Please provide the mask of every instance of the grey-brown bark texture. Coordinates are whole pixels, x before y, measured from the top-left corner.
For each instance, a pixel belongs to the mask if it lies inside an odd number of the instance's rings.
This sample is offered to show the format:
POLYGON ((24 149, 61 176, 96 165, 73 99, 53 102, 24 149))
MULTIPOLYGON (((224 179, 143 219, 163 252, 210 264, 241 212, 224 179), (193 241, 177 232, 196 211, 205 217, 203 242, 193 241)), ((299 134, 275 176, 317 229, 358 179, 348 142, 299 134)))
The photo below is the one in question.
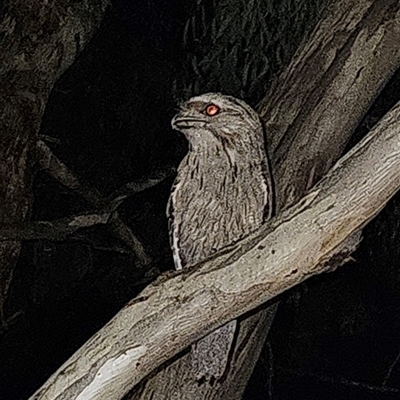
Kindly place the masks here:
MULTIPOLYGON (((331 1, 321 20, 304 42, 290 64, 260 104, 259 109, 266 122, 274 173, 276 181, 278 210, 296 202, 334 163, 369 106, 391 74, 400 64, 400 18, 398 1, 351 1, 337 0, 331 1)), ((189 277, 173 278, 168 290, 161 284, 159 293, 155 286, 144 292, 143 302, 139 301, 135 311, 125 309, 54 375, 34 399, 55 399, 61 392, 75 399, 85 394, 87 399, 117 399, 155 366, 220 324, 230 319, 228 314, 213 314, 212 320, 205 314, 195 311, 203 300, 205 304, 213 298, 213 290, 208 291, 189 273, 189 277), (146 301, 163 303, 160 313, 142 309, 146 301), (167 304, 166 296, 170 299, 172 287, 188 294, 167 304), (158 326, 158 334, 149 339, 142 332, 153 324, 158 326), (177 303, 185 309, 186 319, 181 319, 176 312, 177 303), (134 312, 148 313, 144 320, 134 318, 128 322, 134 312), (153 365, 144 355, 153 350, 153 365), (198 288, 189 295, 190 285, 198 288), (110 364, 116 366, 111 373, 110 364), (90 361, 82 360, 89 355, 90 361), (134 370, 139 374, 132 377, 134 370)), ((377 189, 382 197, 371 202, 371 209, 365 195, 356 190, 359 178, 363 189, 371 176, 368 169, 378 172, 377 159, 371 157, 386 143, 392 145, 394 161, 398 156, 397 147, 384 140, 364 143, 365 149, 352 154, 355 160, 359 157, 364 163, 352 162, 351 158, 339 165, 347 171, 344 175, 337 168, 329 180, 290 213, 287 221, 283 215, 278 220, 281 231, 289 237, 294 229, 301 238, 301 230, 310 229, 320 220, 315 236, 328 233, 320 247, 322 253, 315 263, 326 262, 347 235, 355 232, 383 205, 398 186, 395 172, 389 179, 376 176, 377 189), (339 218, 341 214, 335 210, 335 198, 345 201, 344 192, 353 202, 354 219, 339 218), (297 213, 310 212, 315 196, 320 198, 321 215, 317 218, 308 217, 295 222, 297 213), (327 190, 332 185, 329 202, 319 190, 327 190), (362 168, 367 168, 367 173, 363 176, 362 168), (354 189, 352 196, 346 189, 354 189), (384 186, 393 183, 390 190, 384 186), (352 171, 357 164, 359 169, 352 171)), ((226 380, 217 382, 212 389, 205 390, 186 379, 186 372, 176 360, 167 366, 170 376, 159 385, 153 376, 132 398, 166 398, 174 390, 181 390, 181 399, 197 399, 240 398, 246 382, 265 338, 273 309, 261 314, 256 314, 247 319, 248 327, 239 334, 236 350, 226 380)), ((269 240, 265 240, 256 252, 254 237, 236 253, 234 266, 242 265, 246 278, 255 281, 261 272, 251 272, 252 262, 257 265, 259 259, 271 257, 269 240), (246 251, 255 257, 246 258, 246 251)), ((280 276, 286 288, 317 271, 295 268, 301 259, 309 260, 316 248, 306 244, 303 253, 298 242, 293 248, 299 251, 290 268, 280 276)), ((235 309, 232 319, 247 309, 244 304, 249 292, 245 291, 241 297, 220 296, 222 307, 235 309)), ((264 288, 254 286, 254 292, 265 300, 279 292, 274 285, 280 286, 272 273, 264 288)), ((232 292, 243 278, 232 269, 228 273, 210 285, 232 285, 232 292)), ((388 140, 395 140, 397 108, 375 134, 375 139, 389 126, 388 140)), ((345 253, 353 250, 359 240, 355 238, 341 249, 345 253)), ((384 156, 386 149, 379 156, 388 165, 391 159, 384 156)), ((226 258, 220 257, 217 265, 225 264, 226 258)), ((199 282, 204 275, 200 270, 196 276, 199 282)), ((205 270, 213 270, 211 263, 205 270)), ((284 234, 277 245, 282 244, 284 234)))
MULTIPOLYGON (((0 224, 5 225, 19 225, 28 219, 32 203, 32 185, 37 135, 48 96, 56 80, 70 65, 98 28, 109 0, 64 1, 60 2, 32 0, 7 0, 2 7, 3 14, 0 24, 0 114, 0 224)), ((3 308, 15 264, 18 258, 21 244, 18 240, 0 242, 0 317, 2 317, 3 308)))

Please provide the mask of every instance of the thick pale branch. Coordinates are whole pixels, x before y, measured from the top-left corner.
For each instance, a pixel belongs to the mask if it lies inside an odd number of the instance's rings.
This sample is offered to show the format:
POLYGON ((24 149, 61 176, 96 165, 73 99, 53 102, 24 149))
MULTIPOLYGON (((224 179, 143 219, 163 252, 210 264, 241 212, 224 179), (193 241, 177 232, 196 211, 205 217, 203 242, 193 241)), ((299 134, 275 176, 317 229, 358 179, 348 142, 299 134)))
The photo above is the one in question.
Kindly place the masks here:
POLYGON ((326 177, 304 198, 295 206, 281 214, 252 235, 217 257, 184 273, 174 273, 169 278, 165 276, 145 289, 139 298, 129 304, 112 320, 63 365, 31 399, 39 400, 66 399, 98 399, 117 400, 159 365, 204 335, 209 333, 219 326, 268 301, 278 294, 314 275, 325 270, 330 257, 342 247, 347 238, 360 230, 369 220, 375 216, 400 187, 400 102, 360 144, 336 164, 326 177))

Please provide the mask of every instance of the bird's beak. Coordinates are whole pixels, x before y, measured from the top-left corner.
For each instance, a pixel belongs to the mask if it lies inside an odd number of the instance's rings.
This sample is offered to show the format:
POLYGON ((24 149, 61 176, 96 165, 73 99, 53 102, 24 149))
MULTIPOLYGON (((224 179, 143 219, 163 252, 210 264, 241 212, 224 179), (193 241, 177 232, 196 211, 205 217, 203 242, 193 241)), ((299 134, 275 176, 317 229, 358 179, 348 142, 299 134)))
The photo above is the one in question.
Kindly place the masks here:
POLYGON ((199 125, 199 123, 205 123, 206 121, 195 116, 186 115, 188 114, 183 115, 182 112, 180 112, 174 116, 171 122, 171 124, 172 128, 179 131, 183 129, 188 129, 199 125))

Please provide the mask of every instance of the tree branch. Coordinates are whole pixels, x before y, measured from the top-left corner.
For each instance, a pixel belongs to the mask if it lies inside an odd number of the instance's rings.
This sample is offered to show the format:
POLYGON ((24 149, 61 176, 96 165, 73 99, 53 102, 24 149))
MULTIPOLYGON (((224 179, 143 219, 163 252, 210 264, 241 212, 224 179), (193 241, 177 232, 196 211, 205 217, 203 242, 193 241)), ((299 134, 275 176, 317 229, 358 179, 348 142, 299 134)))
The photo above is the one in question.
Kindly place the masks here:
POLYGON ((305 197, 293 207, 283 212, 252 235, 210 260, 187 271, 166 275, 145 289, 138 298, 124 308, 100 331, 94 336, 57 371, 40 390, 32 396, 31 400, 51 400, 59 398, 95 400, 105 399, 110 400, 119 399, 158 366, 194 342, 223 324, 263 304, 282 292, 316 274, 329 270, 329 260, 342 250, 347 238, 359 232, 384 206, 400 187, 400 102, 390 111, 368 136, 334 166, 325 178, 305 197))
POLYGON ((102 214, 84 214, 52 221, 45 221, 29 222, 19 225, 6 224, 0 228, 0 241, 17 240, 21 241, 26 240, 31 240, 46 239, 55 241, 64 239, 82 228, 86 228, 98 225, 103 225, 107 224, 110 216, 107 212, 102 214))
POLYGON ((109 204, 106 199, 96 189, 92 188, 88 185, 82 183, 63 162, 56 157, 52 151, 44 141, 38 139, 36 149, 36 159, 39 164, 46 172, 60 183, 72 191, 77 193, 97 210, 109 210, 109 204))
POLYGON ((112 204, 112 208, 115 209, 125 200, 129 197, 133 195, 141 192, 153 187, 157 185, 166 179, 175 175, 176 173, 176 167, 171 167, 156 172, 147 178, 140 181, 135 182, 131 182, 127 184, 123 187, 117 190, 109 196, 109 198, 112 204))

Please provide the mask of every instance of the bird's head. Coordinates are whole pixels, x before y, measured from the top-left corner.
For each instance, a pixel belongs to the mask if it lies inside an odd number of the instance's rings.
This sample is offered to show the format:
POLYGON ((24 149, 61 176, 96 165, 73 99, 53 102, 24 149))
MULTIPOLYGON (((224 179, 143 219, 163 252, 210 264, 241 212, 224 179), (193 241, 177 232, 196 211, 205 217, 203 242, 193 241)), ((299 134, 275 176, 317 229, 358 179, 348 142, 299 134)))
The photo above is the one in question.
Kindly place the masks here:
POLYGON ((181 105, 180 110, 172 120, 172 125, 173 129, 180 131, 184 134, 191 143, 207 140, 209 138, 220 140, 224 139, 229 141, 242 140, 241 136, 250 134, 259 135, 259 130, 261 125, 259 116, 252 108, 242 101, 230 96, 226 96, 219 93, 207 93, 190 99, 181 105))

